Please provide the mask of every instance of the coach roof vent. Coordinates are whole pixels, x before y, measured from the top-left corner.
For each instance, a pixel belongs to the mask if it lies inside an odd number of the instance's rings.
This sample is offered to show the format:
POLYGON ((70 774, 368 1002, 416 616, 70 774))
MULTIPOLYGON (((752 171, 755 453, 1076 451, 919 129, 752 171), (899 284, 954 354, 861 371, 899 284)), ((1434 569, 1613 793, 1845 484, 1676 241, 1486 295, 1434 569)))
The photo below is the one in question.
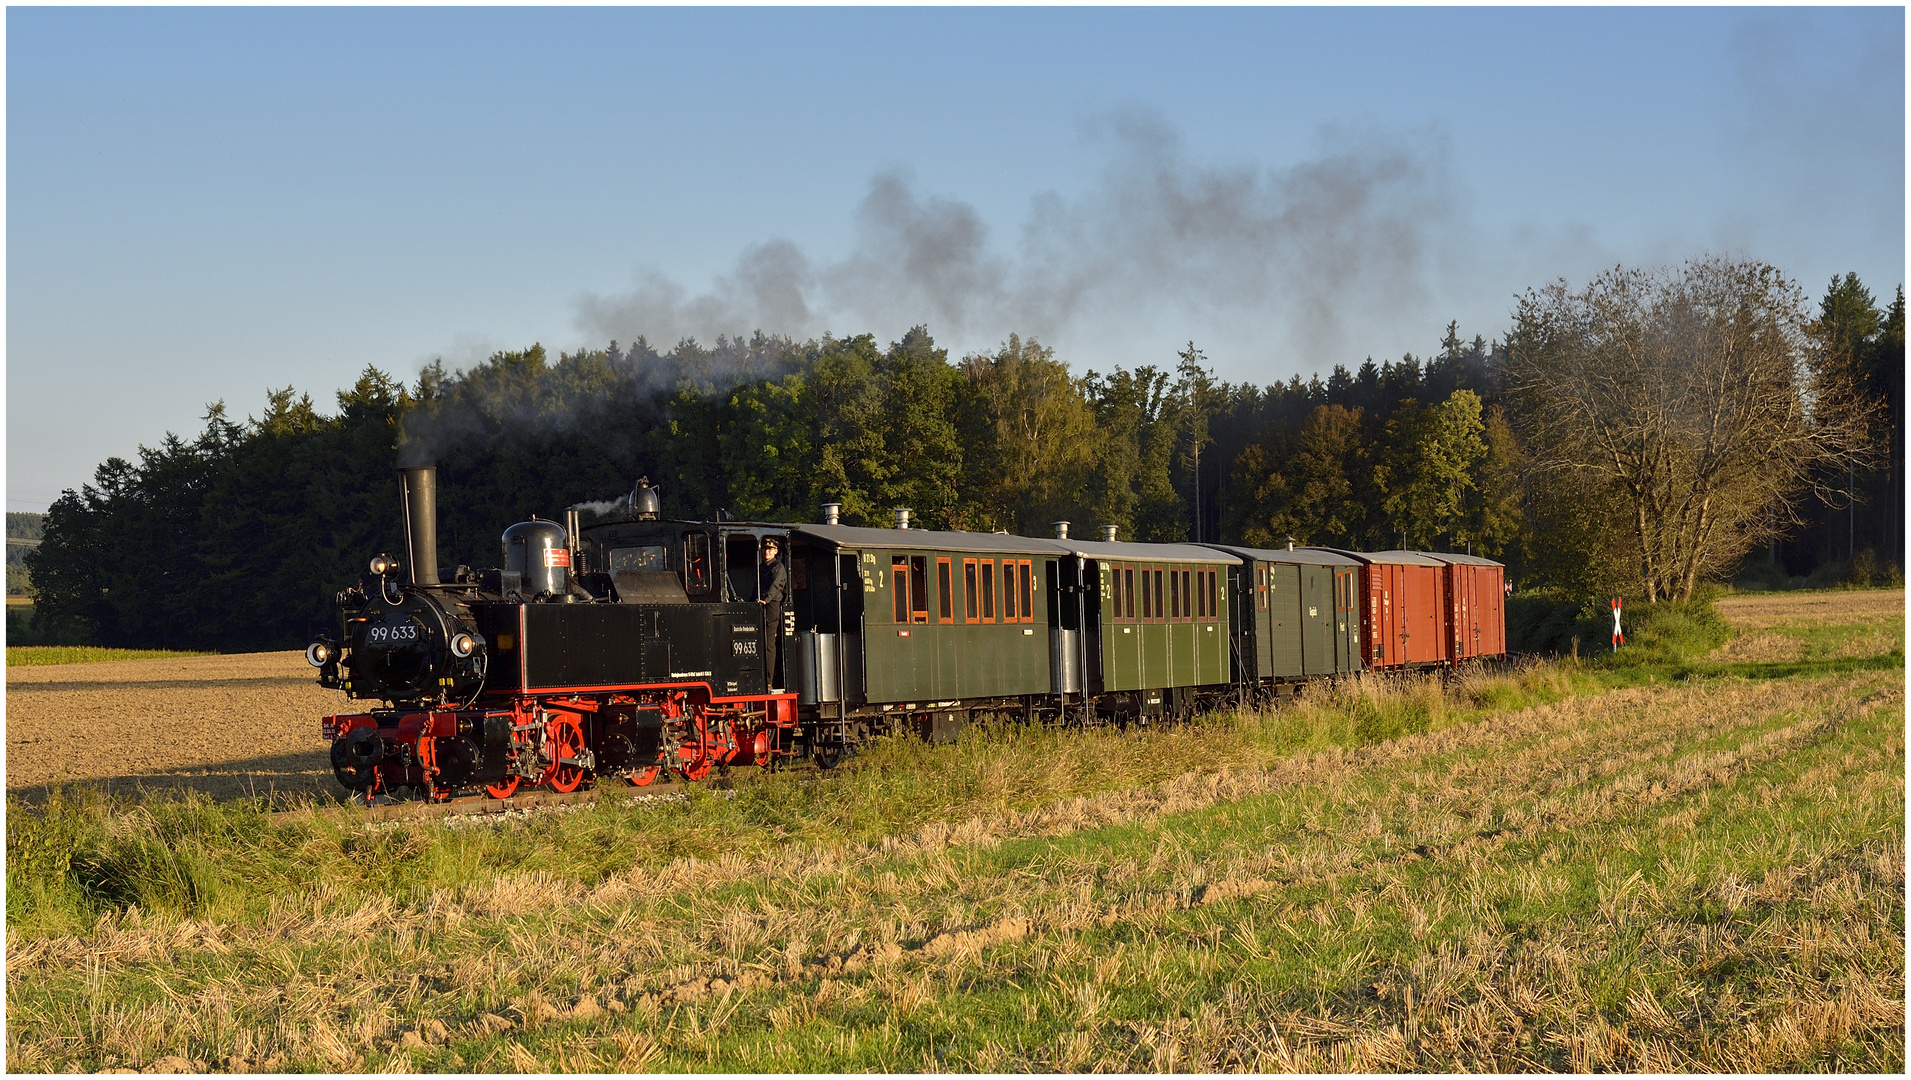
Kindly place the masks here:
POLYGON ((905 508, 898 508, 895 512, 896 528, 900 530, 906 530, 910 528, 910 510, 905 508))
POLYGON ((823 524, 834 526, 839 524, 841 502, 826 502, 821 505, 823 524))
POLYGON ((1117 525, 1102 525, 1104 537, 1104 541, 1110 543, 1116 542, 1118 527, 1117 525))

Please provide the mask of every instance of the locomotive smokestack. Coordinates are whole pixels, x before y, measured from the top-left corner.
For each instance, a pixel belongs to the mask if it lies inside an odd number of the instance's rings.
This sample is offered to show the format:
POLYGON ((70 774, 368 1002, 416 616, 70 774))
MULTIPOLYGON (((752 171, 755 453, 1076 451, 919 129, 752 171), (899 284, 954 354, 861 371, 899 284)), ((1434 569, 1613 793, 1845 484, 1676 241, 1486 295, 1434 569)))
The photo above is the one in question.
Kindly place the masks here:
POLYGON ((1066 521, 1057 521, 1053 523, 1056 539, 1068 539, 1069 533, 1068 533, 1070 522, 1066 521))
POLYGON ((439 584, 436 532, 435 466, 401 468, 401 490, 409 567, 413 584, 439 584))
POLYGON ((1105 542, 1112 543, 1116 541, 1118 526, 1114 525, 1104 525, 1103 528, 1105 542))
POLYGON ((841 506, 839 502, 827 502, 821 505, 823 517, 823 523, 827 525, 838 525, 841 506))

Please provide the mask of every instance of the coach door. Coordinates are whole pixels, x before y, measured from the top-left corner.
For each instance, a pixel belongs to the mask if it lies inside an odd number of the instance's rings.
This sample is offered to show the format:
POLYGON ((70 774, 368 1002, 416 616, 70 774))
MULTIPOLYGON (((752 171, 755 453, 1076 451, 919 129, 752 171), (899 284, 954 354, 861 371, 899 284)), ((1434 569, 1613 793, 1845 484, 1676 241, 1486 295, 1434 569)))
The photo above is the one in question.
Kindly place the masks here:
POLYGON ((1303 613, 1300 567, 1294 564, 1275 563, 1269 566, 1269 614, 1268 627, 1270 668, 1268 673, 1278 677, 1291 678, 1303 675, 1302 630, 1303 613))
POLYGON ((1333 572, 1330 566, 1303 564, 1298 567, 1301 585, 1300 608, 1303 672, 1307 675, 1331 674, 1335 669, 1333 572))
POLYGON ((1359 621, 1358 567, 1333 567, 1335 609, 1335 668, 1339 673, 1361 669, 1359 621))

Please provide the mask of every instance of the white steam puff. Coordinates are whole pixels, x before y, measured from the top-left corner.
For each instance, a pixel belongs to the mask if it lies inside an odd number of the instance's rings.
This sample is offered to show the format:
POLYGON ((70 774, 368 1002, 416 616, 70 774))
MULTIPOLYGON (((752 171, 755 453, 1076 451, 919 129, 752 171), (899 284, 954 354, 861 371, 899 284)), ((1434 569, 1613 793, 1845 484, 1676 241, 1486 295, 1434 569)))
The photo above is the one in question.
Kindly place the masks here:
POLYGON ((1110 116, 1089 132, 1108 152, 1099 183, 1075 200, 1048 193, 1036 199, 1013 258, 995 252, 978 211, 962 201, 919 196, 902 173, 878 174, 857 210, 857 245, 840 261, 818 266, 789 240, 774 240, 743 251, 734 270, 695 297, 673 280, 651 273, 627 293, 581 299, 576 324, 589 341, 733 337, 759 330, 800 339, 866 329, 890 336, 924 322, 943 343, 983 347, 1016 332, 1056 343, 1084 329, 1106 338, 1145 329, 1165 313, 1195 319, 1204 331, 1255 338, 1306 363, 1349 360, 1346 330, 1426 302, 1430 279, 1451 268, 1430 265, 1438 233, 1454 225, 1457 202, 1443 146, 1324 133, 1322 154, 1284 170, 1191 165, 1178 134, 1152 113, 1133 111, 1110 116))
POLYGON ((600 516, 624 512, 630 507, 629 498, 619 498, 606 500, 578 503, 571 505, 566 509, 582 512, 586 512, 600 516))

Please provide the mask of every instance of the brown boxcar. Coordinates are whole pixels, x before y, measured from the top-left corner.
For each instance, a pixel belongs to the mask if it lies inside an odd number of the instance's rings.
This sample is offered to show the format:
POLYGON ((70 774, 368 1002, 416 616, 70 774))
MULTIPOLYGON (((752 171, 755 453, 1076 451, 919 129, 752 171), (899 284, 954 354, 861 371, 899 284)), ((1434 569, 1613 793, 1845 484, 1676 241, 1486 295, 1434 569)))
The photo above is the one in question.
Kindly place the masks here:
POLYGON ((1504 566, 1494 561, 1470 555, 1447 553, 1424 553, 1444 564, 1444 593, 1451 636, 1451 655, 1456 660, 1504 653, 1506 649, 1504 566))
POLYGON ((1452 645, 1445 594, 1444 564, 1424 554, 1409 551, 1363 552, 1328 548, 1361 562, 1361 635, 1367 666, 1377 668, 1427 665, 1451 662, 1452 645))

